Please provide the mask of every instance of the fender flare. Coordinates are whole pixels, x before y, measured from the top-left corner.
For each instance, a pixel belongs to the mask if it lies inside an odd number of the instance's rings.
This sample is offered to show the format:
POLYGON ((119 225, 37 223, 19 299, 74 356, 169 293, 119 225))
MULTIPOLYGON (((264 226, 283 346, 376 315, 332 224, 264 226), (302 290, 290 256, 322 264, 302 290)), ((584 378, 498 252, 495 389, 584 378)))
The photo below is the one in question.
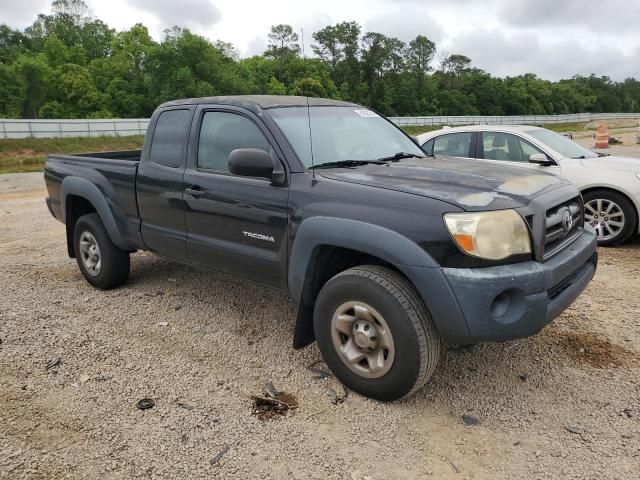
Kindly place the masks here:
MULTIPOLYGON (((296 234, 291 250, 288 275, 288 286, 290 294, 298 306, 294 337, 294 348, 299 349, 314 341, 312 318, 313 307, 305 304, 302 297, 314 251, 320 246, 331 246, 347 248, 377 257, 395 266, 415 285, 417 280, 413 278, 416 270, 412 267, 434 268, 439 266, 429 254, 408 238, 394 231, 373 224, 352 220, 328 217, 314 217, 303 221, 296 234)), ((428 304, 427 299, 422 299, 428 304)))
POLYGON ((406 237, 394 231, 372 224, 354 220, 326 217, 314 217, 303 221, 296 234, 291 251, 288 276, 288 284, 291 295, 296 302, 300 300, 307 271, 311 257, 316 247, 324 245, 347 248, 375 256, 395 266, 406 274, 402 266, 427 267, 435 267, 439 266, 428 253, 406 237))
POLYGON ((96 210, 110 237, 114 244, 121 249, 126 250, 131 249, 125 240, 118 226, 112 211, 108 204, 104 194, 99 190, 97 186, 86 179, 78 177, 69 176, 63 179, 61 187, 62 220, 66 225, 67 205, 67 195, 75 195, 83 198, 90 202, 96 210))

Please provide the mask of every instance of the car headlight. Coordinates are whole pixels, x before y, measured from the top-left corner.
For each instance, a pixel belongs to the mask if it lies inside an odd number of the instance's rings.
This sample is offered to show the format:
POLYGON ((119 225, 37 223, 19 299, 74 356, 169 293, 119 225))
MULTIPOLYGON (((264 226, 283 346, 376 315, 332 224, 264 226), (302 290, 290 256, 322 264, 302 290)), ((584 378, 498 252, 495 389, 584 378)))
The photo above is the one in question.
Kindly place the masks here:
POLYGON ((500 210, 496 211, 467 213, 448 213, 444 215, 445 224, 460 249, 470 255, 486 259, 495 260, 503 259, 513 255, 531 253, 531 244, 527 226, 523 218, 514 210, 500 210))

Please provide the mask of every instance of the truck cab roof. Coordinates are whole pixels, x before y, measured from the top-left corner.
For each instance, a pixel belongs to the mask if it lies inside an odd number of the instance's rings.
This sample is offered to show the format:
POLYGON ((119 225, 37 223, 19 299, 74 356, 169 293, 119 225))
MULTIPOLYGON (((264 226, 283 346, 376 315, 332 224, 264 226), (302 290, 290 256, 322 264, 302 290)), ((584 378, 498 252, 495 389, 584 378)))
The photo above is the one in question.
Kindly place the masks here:
POLYGON ((281 95, 239 95, 235 96, 217 96, 193 98, 175 100, 163 103, 159 108, 183 105, 212 104, 219 105, 228 105, 247 108, 253 110, 287 107, 328 106, 358 107, 357 104, 331 99, 301 96, 281 95))

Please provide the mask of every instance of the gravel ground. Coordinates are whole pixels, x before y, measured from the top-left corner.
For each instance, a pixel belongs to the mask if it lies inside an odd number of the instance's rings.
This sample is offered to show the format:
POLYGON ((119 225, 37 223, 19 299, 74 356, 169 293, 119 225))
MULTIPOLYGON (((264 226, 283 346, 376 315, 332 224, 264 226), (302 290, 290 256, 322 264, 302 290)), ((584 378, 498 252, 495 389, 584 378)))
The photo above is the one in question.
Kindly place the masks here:
POLYGON ((640 478, 640 241, 615 249, 601 249, 600 270, 584 295, 560 318, 535 337, 514 342, 481 345, 468 349, 447 348, 434 377, 427 386, 407 401, 384 405, 344 391, 333 378, 321 379, 306 367, 321 358, 315 346, 296 352, 291 347, 294 307, 284 294, 221 275, 183 266, 145 253, 133 254, 131 279, 125 287, 109 292, 94 291, 82 278, 73 260, 66 256, 63 225, 49 217, 38 173, 28 177, 0 176, 0 467, 0 478, 127 478, 357 479, 532 479, 541 478, 610 479, 640 478), (298 406, 286 415, 264 420, 255 416, 252 395, 260 395, 267 381, 291 395, 287 401, 298 406), (155 399, 155 407, 142 411, 135 406, 144 397, 155 399), (465 426, 461 416, 472 415, 480 424, 465 426))

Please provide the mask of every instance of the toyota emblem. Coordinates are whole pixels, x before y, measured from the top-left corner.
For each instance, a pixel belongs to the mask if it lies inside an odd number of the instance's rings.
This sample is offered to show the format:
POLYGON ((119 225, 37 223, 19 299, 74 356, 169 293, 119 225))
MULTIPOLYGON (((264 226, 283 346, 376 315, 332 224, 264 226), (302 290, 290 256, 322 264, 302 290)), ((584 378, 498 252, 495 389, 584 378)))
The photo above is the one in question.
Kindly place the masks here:
POLYGON ((573 225, 573 217, 570 211, 568 209, 564 211, 562 218, 562 224, 564 232, 566 233, 570 231, 573 225))

